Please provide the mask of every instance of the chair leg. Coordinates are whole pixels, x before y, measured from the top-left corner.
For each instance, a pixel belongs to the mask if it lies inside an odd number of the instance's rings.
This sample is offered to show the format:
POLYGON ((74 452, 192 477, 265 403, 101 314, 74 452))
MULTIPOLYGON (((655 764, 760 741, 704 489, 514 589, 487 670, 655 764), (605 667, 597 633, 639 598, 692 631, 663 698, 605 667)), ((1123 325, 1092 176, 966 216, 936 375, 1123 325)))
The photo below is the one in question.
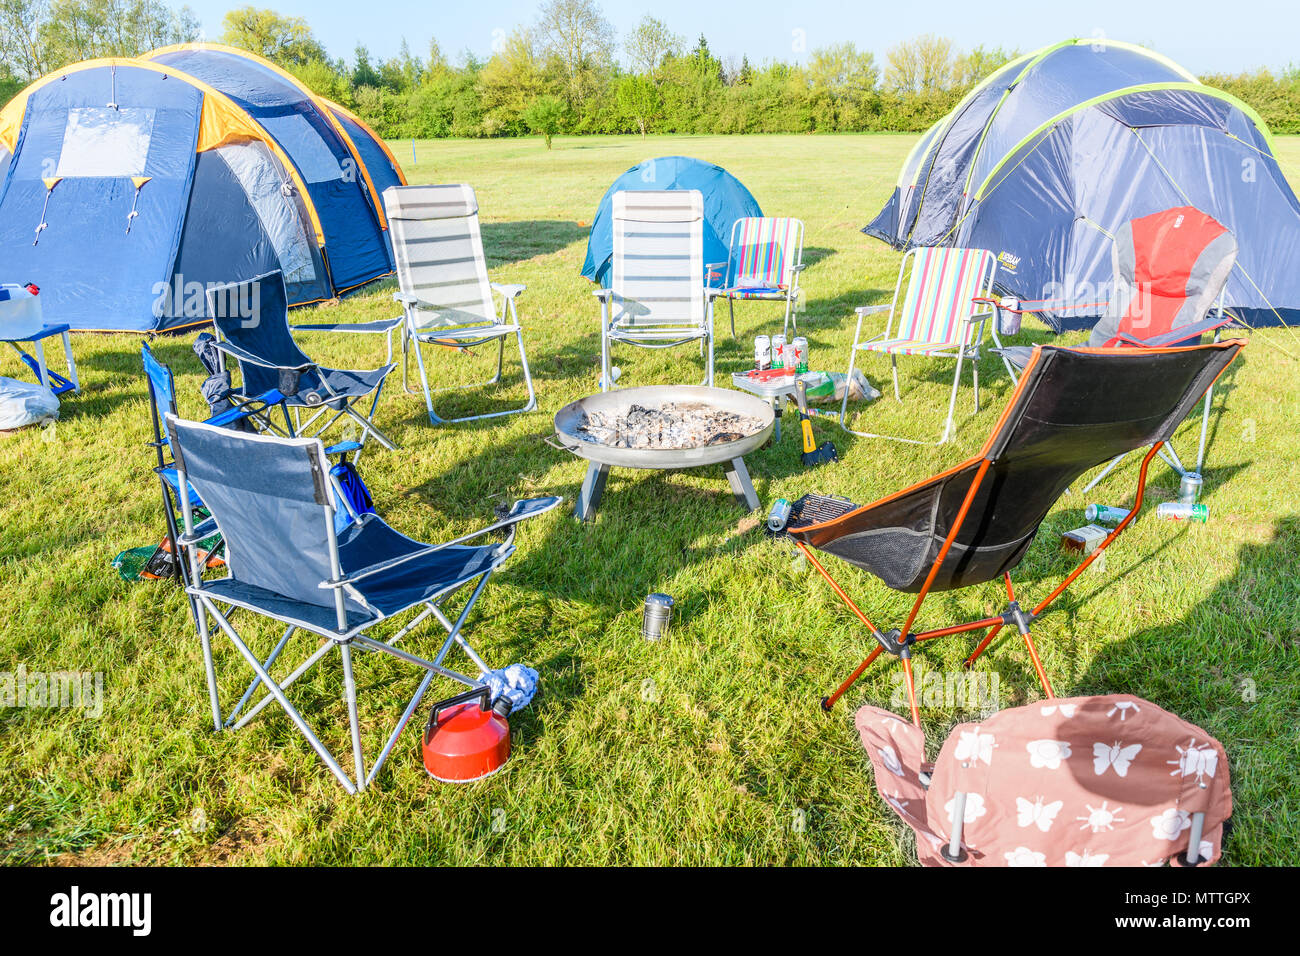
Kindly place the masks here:
POLYGON ((974 404, 975 411, 977 414, 980 410, 979 375, 979 357, 977 353, 971 363, 973 378, 974 404))
POLYGON ((389 451, 396 450, 397 445, 373 424, 373 420, 367 418, 356 411, 352 404, 347 404, 343 412, 358 423, 363 429, 360 443, 364 444, 367 434, 372 436, 389 451))
POLYGON ((1036 674, 1047 698, 1052 699, 1055 695, 1046 674, 1028 628, 1027 627, 1021 632, 1036 674))
POLYGON ((290 719, 349 794, 355 794, 357 789, 330 752, 313 732, 302 716, 286 697, 282 689, 263 668, 260 662, 220 613, 209 607, 217 623, 257 675, 290 719))
POLYGON ((944 429, 938 444, 944 444, 951 437, 953 430, 953 421, 955 410, 955 404, 960 381, 960 369, 965 355, 958 353, 957 364, 944 429))
POLYGON ((893 378, 893 383, 896 400, 901 403, 901 395, 899 385, 898 369, 897 364, 897 359, 896 355, 891 354, 890 358, 893 378))
MULTIPOLYGON (((288 625, 281 638, 263 663, 263 668, 268 672, 284 649, 288 641, 297 629, 295 625, 288 625)), ((261 683, 260 679, 255 677, 250 683, 241 698, 235 706, 225 722, 227 726, 231 724, 248 701, 261 683)))
POLYGON ((727 298, 729 310, 731 329, 733 340, 737 340, 737 334, 735 325, 734 306, 734 299, 729 295, 727 298))
POLYGON ((350 642, 345 642, 340 645, 343 667, 345 696, 348 710, 351 740, 355 767, 355 778, 358 790, 364 789, 365 773, 361 745, 355 681, 352 664, 352 648, 350 642))
POLYGON ((430 390, 425 367, 423 361, 421 344, 418 336, 413 336, 415 354, 427 411, 431 424, 437 425, 445 423, 435 413, 433 409, 430 390))
POLYGON ((504 343, 505 336, 500 336, 498 339, 498 363, 495 375, 489 380, 487 384, 497 384, 501 381, 503 369, 504 343))
POLYGON ((601 363, 600 386, 602 392, 609 391, 611 384, 610 380, 611 372, 609 330, 602 316, 601 350, 601 363))
POLYGON ((953 808, 950 819, 950 838, 948 842, 940 851, 940 855, 950 862, 957 863, 964 862, 966 858, 966 851, 961 847, 967 794, 958 790, 954 795, 953 802, 953 808))
POLYGON ((536 409, 537 403, 534 384, 526 354, 523 338, 523 331, 521 327, 516 333, 520 356, 521 364, 528 396, 528 401, 521 412, 527 412, 536 409))
POLYGON ((201 601, 193 601, 200 634, 201 645, 209 694, 209 700, 214 727, 214 731, 219 732, 224 728, 219 700, 209 625, 208 624, 206 611, 201 601))
POLYGON ((1118 455, 1114 458, 1092 479, 1081 489, 1080 494, 1085 495, 1111 472, 1126 457, 1126 453, 1118 455))
POLYGON ((429 670, 421 682, 399 721, 396 725, 384 747, 372 766, 369 775, 365 778, 364 786, 368 786, 374 781, 390 754, 428 689, 436 672, 429 670))
POLYGON ((1213 382, 1207 390, 1204 399, 1204 405, 1196 466, 1196 473, 1202 476, 1208 435, 1208 430, 1214 387, 1213 382))
POLYGON ((714 384, 714 341, 711 316, 710 314, 709 327, 706 333, 707 341, 707 385, 712 388, 714 384))
POLYGON ((409 359, 410 353, 410 339, 409 330, 404 323, 402 331, 402 341, 401 345, 402 357, 402 381, 403 391, 408 394, 413 394, 408 382, 409 359))

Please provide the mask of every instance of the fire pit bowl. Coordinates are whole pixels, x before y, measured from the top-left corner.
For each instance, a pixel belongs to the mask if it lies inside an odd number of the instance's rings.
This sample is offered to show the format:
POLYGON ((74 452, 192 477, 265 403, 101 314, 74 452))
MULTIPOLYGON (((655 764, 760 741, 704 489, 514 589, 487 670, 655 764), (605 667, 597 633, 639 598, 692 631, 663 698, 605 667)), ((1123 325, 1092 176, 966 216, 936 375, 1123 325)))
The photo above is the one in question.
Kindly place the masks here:
POLYGON ((599 502, 609 470, 612 466, 648 469, 687 469, 723 463, 736 499, 750 511, 760 506, 742 457, 765 443, 772 434, 775 419, 772 407, 760 398, 735 390, 700 386, 673 385, 630 388, 596 394, 567 405, 554 416, 558 446, 590 461, 575 514, 580 520, 590 520, 599 502), (656 414, 667 411, 675 418, 687 418, 693 427, 656 431, 656 414), (631 421, 627 428, 609 428, 611 424, 631 421), (733 430, 737 424, 746 426, 743 433, 733 430))

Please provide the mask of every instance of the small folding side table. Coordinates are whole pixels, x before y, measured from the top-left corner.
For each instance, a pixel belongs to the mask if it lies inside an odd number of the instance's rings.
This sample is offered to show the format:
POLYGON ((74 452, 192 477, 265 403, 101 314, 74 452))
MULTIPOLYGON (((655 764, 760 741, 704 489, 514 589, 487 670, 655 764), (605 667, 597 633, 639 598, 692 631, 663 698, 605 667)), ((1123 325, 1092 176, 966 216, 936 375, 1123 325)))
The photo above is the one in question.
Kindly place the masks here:
POLYGON ((37 377, 38 381, 57 395, 79 390, 79 382, 71 346, 68 325, 46 325, 43 320, 39 294, 34 294, 22 285, 0 283, 0 342, 7 342, 37 377), (67 377, 47 369, 43 340, 56 335, 61 336, 67 365, 67 377), (24 345, 32 346, 35 356, 24 349, 24 345))

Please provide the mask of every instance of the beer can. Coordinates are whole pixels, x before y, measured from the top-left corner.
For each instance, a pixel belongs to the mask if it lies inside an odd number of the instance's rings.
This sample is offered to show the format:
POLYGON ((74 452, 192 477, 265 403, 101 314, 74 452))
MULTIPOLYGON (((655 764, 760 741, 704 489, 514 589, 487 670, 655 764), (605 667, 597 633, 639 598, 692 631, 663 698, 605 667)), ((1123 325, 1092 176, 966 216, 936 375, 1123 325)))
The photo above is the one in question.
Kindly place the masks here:
POLYGON ((761 371, 771 369, 773 360, 772 347, 772 340, 766 335, 760 335, 755 338, 754 348, 755 360, 755 368, 761 371))
POLYGON ((1156 510, 1156 515, 1159 519, 1180 521, 1184 520, 1202 523, 1206 523, 1208 519, 1208 506, 1200 503, 1165 502, 1160 504, 1156 510))
POLYGON ((790 519, 792 512, 792 505, 787 499, 779 498, 774 502, 767 519, 767 527, 774 532, 779 532, 785 529, 790 519))
POLYGON ((1203 478, 1198 472, 1186 472, 1181 476, 1178 501, 1183 504, 1195 504, 1201 492, 1203 485, 1203 478))
POLYGON ((783 333, 771 337, 771 356, 773 368, 784 368, 786 355, 787 343, 786 337, 783 333))
POLYGON ((806 372, 809 370, 809 351, 808 340, 802 336, 794 338, 792 345, 792 350, 794 354, 794 366, 799 373, 806 372))
POLYGON ((1104 505, 1092 504, 1085 509, 1085 519, 1091 523, 1118 524, 1129 516, 1129 510, 1104 505))

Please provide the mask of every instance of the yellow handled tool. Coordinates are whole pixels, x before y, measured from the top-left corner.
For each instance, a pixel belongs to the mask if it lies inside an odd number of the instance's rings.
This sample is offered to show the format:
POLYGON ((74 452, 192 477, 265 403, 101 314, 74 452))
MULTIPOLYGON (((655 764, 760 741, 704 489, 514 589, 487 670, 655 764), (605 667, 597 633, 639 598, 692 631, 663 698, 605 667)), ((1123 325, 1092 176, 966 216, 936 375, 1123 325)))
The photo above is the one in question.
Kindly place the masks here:
POLYGON ((807 403, 805 382, 801 379, 796 382, 796 399, 799 411, 802 449, 801 461, 804 465, 810 467, 839 460, 836 448, 830 441, 824 442, 819 448, 816 444, 807 403))

